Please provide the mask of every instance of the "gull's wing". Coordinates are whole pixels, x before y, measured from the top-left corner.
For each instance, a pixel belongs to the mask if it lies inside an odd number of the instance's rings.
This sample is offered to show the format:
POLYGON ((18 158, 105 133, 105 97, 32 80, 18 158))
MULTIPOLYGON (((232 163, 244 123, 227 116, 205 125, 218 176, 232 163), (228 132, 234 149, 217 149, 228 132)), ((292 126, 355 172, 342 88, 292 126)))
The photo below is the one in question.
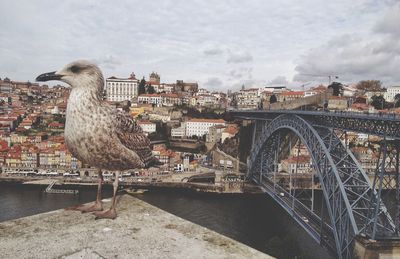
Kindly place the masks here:
POLYGON ((147 137, 143 132, 142 128, 128 115, 119 111, 115 113, 115 121, 116 123, 115 127, 117 136, 123 145, 129 149, 137 153, 137 154, 145 165, 148 166, 152 163, 156 161, 156 159, 152 154, 150 147, 150 141, 147 137))

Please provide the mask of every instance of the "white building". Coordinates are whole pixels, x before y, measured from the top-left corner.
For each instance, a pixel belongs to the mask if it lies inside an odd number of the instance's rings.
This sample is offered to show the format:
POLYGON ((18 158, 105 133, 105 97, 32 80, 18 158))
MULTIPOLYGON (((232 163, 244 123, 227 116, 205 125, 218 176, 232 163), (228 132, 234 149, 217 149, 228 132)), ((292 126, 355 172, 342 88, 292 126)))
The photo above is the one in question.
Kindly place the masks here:
POLYGON ((168 114, 152 113, 148 113, 149 119, 154 121, 158 121, 167 122, 171 120, 171 116, 168 114))
POLYGON ((157 105, 155 106, 161 105, 162 101, 162 96, 159 94, 141 94, 138 98, 138 103, 145 104, 152 104, 157 105))
POLYGON ((156 124, 152 122, 148 121, 139 121, 138 124, 146 134, 150 134, 151 133, 156 132, 156 124))
POLYGON ((145 104, 153 104, 157 106, 169 106, 178 105, 182 103, 181 99, 177 94, 173 93, 162 93, 160 94, 141 94, 138 98, 138 103, 145 104))
POLYGON ((201 137, 209 132, 209 128, 216 125, 221 125, 225 126, 226 124, 225 120, 219 119, 192 119, 186 122, 186 136, 190 137, 195 135, 199 137, 201 137))
POLYGON ((257 109, 259 105, 261 100, 260 93, 260 89, 258 88, 252 88, 248 89, 241 89, 237 95, 237 105, 238 109, 257 109))
POLYGON ((304 91, 304 97, 312 96, 318 94, 318 92, 316 91, 310 90, 306 90, 308 91, 304 91))
POLYGON ((183 138, 185 136, 186 128, 186 124, 184 123, 182 123, 180 127, 176 128, 172 128, 171 131, 171 137, 176 138, 183 138))
POLYGON ((109 101, 121 102, 122 101, 128 100, 130 101, 138 96, 138 86, 139 80, 136 79, 134 73, 132 73, 129 78, 121 78, 111 77, 106 79, 106 99, 109 101))
POLYGON ((384 94, 384 98, 389 102, 393 102, 395 100, 395 96, 398 94, 400 94, 400 86, 392 86, 387 88, 387 92, 384 94))

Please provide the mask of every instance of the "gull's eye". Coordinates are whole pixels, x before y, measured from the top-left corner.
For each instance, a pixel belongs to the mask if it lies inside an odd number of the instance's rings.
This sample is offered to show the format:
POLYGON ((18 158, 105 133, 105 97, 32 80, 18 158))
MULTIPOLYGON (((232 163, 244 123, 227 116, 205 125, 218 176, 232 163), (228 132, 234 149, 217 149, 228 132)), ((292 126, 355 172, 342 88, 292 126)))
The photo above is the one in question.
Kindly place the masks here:
POLYGON ((75 65, 70 68, 71 72, 76 73, 77 73, 81 70, 80 67, 79 67, 75 65))

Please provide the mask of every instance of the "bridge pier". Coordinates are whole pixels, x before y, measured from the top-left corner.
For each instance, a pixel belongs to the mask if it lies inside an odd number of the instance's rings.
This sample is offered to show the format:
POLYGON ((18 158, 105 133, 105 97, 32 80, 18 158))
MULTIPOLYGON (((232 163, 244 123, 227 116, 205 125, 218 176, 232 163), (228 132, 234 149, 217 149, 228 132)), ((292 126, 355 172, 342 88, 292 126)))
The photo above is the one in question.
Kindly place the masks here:
POLYGON ((354 258, 365 259, 376 259, 380 258, 391 259, 400 258, 400 240, 375 240, 369 239, 360 235, 355 237, 354 252, 354 258))

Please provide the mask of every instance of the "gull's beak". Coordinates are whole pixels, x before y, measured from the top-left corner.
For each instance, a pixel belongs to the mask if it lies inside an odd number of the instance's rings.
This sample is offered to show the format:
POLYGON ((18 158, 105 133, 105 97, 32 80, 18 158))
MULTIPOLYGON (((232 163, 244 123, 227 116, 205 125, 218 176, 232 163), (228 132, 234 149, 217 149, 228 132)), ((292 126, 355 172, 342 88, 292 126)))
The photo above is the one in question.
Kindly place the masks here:
POLYGON ((36 79, 36 81, 38 81, 43 82, 53 80, 60 80, 62 77, 62 75, 56 74, 56 71, 52 72, 50 72, 39 75, 36 79))

